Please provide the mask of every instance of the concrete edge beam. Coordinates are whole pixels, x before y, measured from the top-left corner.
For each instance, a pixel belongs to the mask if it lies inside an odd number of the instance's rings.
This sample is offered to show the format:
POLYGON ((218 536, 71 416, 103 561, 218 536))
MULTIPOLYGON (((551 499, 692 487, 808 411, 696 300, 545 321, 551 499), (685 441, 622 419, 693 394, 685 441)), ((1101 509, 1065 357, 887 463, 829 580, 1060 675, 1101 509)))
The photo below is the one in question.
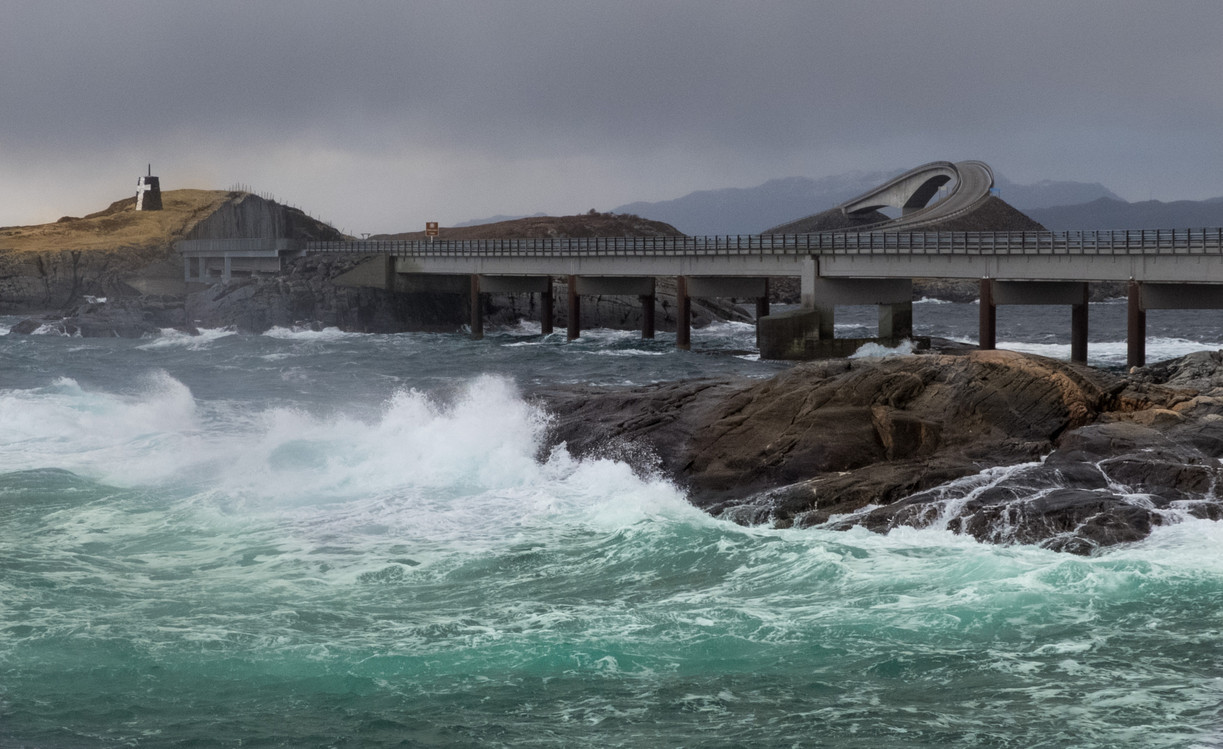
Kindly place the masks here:
POLYGON ((443 293, 468 295, 471 290, 471 275, 414 274, 396 273, 394 280, 394 291, 402 293, 443 293))
POLYGON ((576 276, 575 281, 577 295, 648 296, 655 294, 655 280, 654 276, 624 277, 576 276))
POLYGON ((1223 309, 1223 285, 1183 283, 1178 284, 1142 283, 1140 287, 1140 306, 1142 310, 1169 309, 1223 309))
POLYGON ((992 303, 997 306, 1012 305, 1078 305, 1086 302, 1086 284, 1082 282, 1026 281, 1010 281, 992 280, 992 303))
POLYGON ((545 293, 551 290, 551 276, 510 276, 480 275, 480 289, 482 293, 545 293))
POLYGON ((814 279, 812 290, 816 307, 825 307, 843 305, 895 304, 912 301, 912 278, 833 278, 819 277, 814 279))
POLYGON ((692 298, 714 298, 719 297, 758 298, 767 296, 767 278, 735 277, 711 277, 689 276, 687 282, 688 296, 692 298))

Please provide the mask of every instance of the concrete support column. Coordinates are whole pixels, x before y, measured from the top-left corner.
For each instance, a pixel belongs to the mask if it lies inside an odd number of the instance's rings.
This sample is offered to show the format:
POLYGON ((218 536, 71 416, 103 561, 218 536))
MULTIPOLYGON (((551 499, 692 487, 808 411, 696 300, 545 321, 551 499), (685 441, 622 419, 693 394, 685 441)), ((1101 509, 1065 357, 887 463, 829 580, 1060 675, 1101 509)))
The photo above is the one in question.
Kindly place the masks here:
POLYGON ((814 256, 807 256, 802 259, 800 282, 800 301, 802 309, 816 309, 816 304, 816 283, 819 276, 819 266, 818 259, 814 256))
POLYGON ((822 340, 835 338, 835 305, 826 305, 824 306, 816 306, 816 310, 818 314, 818 339, 822 340))
POLYGON ((228 284, 231 278, 231 258, 228 254, 224 256, 223 267, 222 280, 224 284, 228 284))
POLYGON ((553 292, 550 277, 544 291, 540 291, 540 303, 541 331, 542 335, 549 335, 554 332, 553 309, 553 292))
POLYGON ((580 296, 577 289, 577 276, 571 274, 568 278, 568 316, 567 339, 571 341, 580 338, 580 296))
POLYGON ((484 338, 482 310, 480 296, 480 280, 478 274, 470 274, 470 326, 471 336, 475 341, 484 338))
POLYGON ((992 279, 984 278, 980 282, 979 307, 979 348, 983 350, 994 350, 996 346, 996 308, 993 301, 992 279))
POLYGON ((769 287, 768 280, 766 277, 764 288, 764 295, 760 296, 756 298, 756 344, 759 349, 760 343, 760 320, 770 314, 769 287))
POLYGON ((1082 291, 1081 302, 1072 305, 1071 322, 1071 362, 1085 364, 1087 360, 1088 334, 1088 308, 1089 291, 1087 283, 1082 283, 1082 291))
POLYGON ((655 305, 656 297, 652 294, 648 295, 640 295, 639 299, 642 306, 642 339, 655 339, 655 305))
POLYGON ((690 350, 691 322, 691 304, 687 286, 687 278, 679 275, 676 279, 677 285, 677 320, 676 343, 677 347, 682 350, 690 350))
POLYGON ((878 306, 879 317, 878 334, 879 338, 896 340, 910 338, 912 337, 912 301, 889 304, 882 304, 878 306))
POLYGON ((1141 294, 1141 283, 1131 280, 1129 284, 1128 295, 1127 336, 1127 367, 1140 367, 1145 365, 1146 314, 1142 307, 1141 294))

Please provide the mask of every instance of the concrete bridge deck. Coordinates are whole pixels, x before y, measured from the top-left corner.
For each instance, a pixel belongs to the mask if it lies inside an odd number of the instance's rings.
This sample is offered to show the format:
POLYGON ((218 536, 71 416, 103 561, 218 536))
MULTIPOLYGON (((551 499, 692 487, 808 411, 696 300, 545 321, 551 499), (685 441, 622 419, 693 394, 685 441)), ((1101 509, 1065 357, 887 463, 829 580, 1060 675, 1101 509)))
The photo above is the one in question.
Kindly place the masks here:
POLYGON ((400 273, 450 273, 639 276, 801 276, 814 257, 821 277, 920 278, 1091 281, 1149 281, 1189 283, 1223 283, 1223 228, 1162 230, 1035 232, 883 232, 697 237, 628 237, 483 240, 308 242, 306 253, 384 254, 396 257, 400 273))
POLYGON ((263 260, 276 265, 298 253, 347 253, 377 256, 349 276, 347 283, 403 289, 396 279, 411 278, 470 295, 473 335, 482 335, 479 295, 491 292, 539 293, 545 333, 551 330, 552 278, 568 278, 570 338, 578 338, 577 312, 582 294, 638 295, 643 303, 643 335, 653 336, 654 278, 676 276, 680 323, 677 345, 688 346, 688 299, 705 296, 756 297, 760 330, 772 327, 761 347, 772 355, 797 357, 839 352, 832 335, 835 306, 872 303, 880 306, 880 336, 891 340, 911 336, 911 299, 913 278, 971 279, 981 283, 981 346, 993 348, 996 306, 1011 304, 1067 304, 1072 306, 1072 360, 1087 360, 1087 282, 1128 282, 1130 295, 1129 364, 1140 365, 1145 361, 1145 311, 1164 308, 1223 309, 1223 228, 1185 230, 1029 232, 874 232, 702 237, 617 237, 540 239, 307 242, 303 245, 285 244, 284 240, 210 240, 180 243, 188 280, 199 278, 209 268, 222 269, 226 279, 232 263, 263 260), (768 316, 767 278, 799 277, 803 312, 788 317, 768 316))

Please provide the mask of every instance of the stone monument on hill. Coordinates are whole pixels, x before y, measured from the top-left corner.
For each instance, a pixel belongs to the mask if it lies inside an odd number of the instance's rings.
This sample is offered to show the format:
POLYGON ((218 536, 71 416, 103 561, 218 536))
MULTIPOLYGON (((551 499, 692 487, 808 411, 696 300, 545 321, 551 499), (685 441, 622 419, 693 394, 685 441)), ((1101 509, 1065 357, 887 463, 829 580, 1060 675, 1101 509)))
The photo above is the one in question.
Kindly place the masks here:
POLYGON ((138 179, 135 210, 142 211, 163 210, 158 176, 151 176, 151 164, 149 164, 148 176, 143 176, 138 179))

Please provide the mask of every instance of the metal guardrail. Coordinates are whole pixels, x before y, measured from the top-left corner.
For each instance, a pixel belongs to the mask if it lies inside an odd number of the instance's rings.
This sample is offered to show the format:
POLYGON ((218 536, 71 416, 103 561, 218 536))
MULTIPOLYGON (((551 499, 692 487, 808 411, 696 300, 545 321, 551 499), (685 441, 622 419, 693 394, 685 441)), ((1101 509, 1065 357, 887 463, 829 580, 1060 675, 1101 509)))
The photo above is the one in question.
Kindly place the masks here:
POLYGON ((834 254, 1043 255, 1177 255, 1190 254, 1223 255, 1223 228, 1196 229, 998 232, 883 232, 768 235, 621 237, 459 240, 406 240, 314 241, 305 243, 306 253, 387 254, 404 257, 478 257, 655 256, 661 255, 710 256, 834 254))

